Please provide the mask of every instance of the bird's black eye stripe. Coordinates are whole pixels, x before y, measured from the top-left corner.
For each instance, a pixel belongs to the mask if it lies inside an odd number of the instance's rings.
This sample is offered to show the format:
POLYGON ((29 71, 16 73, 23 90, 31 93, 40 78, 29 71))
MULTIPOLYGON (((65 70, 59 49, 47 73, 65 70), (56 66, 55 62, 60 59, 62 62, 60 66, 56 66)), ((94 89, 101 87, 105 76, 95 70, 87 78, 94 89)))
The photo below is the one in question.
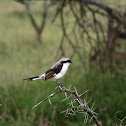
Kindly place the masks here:
POLYGON ((69 61, 68 59, 67 62, 71 63, 70 59, 69 61))
POLYGON ((65 60, 67 61, 63 61, 60 63, 72 63, 71 60, 65 60))

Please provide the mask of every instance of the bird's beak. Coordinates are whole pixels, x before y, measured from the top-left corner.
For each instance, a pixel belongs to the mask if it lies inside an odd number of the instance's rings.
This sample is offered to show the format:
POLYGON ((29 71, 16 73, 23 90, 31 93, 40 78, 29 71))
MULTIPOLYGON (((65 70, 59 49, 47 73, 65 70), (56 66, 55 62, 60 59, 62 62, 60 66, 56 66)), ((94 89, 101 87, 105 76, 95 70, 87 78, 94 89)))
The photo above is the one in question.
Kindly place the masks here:
POLYGON ((70 62, 71 63, 72 63, 71 59, 70 62))

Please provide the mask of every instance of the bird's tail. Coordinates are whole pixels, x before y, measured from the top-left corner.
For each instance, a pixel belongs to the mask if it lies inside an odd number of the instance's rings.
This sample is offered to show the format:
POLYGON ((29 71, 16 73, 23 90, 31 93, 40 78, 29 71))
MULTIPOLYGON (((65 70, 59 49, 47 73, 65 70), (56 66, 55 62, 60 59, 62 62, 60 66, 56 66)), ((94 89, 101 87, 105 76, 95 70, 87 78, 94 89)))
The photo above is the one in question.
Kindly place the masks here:
POLYGON ((45 80, 45 74, 44 74, 37 76, 24 79, 23 80, 31 81, 39 79, 45 80))

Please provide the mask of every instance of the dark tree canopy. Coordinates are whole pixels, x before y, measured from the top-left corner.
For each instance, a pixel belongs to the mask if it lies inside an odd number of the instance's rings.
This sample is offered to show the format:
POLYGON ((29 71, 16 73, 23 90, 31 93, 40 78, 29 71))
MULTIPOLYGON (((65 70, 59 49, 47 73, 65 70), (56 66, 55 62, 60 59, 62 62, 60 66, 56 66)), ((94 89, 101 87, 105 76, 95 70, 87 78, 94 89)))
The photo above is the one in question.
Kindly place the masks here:
MULTIPOLYGON (((82 64, 85 64, 85 60, 84 55, 87 56, 88 54, 88 61, 91 65, 93 61, 104 73, 107 69, 112 69, 116 66, 117 68, 119 60, 121 60, 117 58, 119 57, 124 59, 125 53, 126 52, 122 52, 118 51, 117 53, 117 48, 119 48, 120 43, 120 39, 126 39, 126 13, 115 8, 110 7, 110 6, 105 4, 102 2, 94 0, 63 0, 57 1, 59 0, 42 1, 43 5, 42 22, 40 27, 37 25, 35 19, 34 19, 30 10, 30 1, 18 0, 16 1, 23 3, 24 3, 25 6, 29 17, 36 32, 37 36, 39 42, 42 43, 42 40, 41 35, 43 31, 43 30, 46 26, 46 20, 48 17, 47 11, 49 11, 51 7, 55 6, 55 13, 53 17, 52 18, 52 25, 58 17, 59 19, 60 17, 61 29, 63 34, 61 40, 59 48, 60 53, 60 57, 64 55, 66 55, 65 52, 64 46, 67 42, 70 47, 72 51, 71 52, 71 58, 77 55, 82 64), (70 25, 71 31, 67 29, 70 25), (70 20, 73 23, 69 23, 70 20), (86 49, 89 48, 88 50, 86 49)), ((125 59, 124 62, 120 65, 125 64, 125 59)))

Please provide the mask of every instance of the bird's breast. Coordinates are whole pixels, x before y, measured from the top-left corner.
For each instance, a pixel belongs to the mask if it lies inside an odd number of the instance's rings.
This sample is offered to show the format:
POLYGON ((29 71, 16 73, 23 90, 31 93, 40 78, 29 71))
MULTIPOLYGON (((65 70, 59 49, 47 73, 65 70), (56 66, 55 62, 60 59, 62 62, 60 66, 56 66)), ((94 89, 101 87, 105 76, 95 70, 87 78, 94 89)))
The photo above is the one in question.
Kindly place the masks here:
POLYGON ((69 64, 64 64, 60 72, 55 76, 54 77, 53 79, 58 79, 64 76, 68 68, 69 64))
POLYGON ((67 70, 69 65, 68 64, 64 64, 60 72, 60 73, 64 75, 65 74, 67 70))

